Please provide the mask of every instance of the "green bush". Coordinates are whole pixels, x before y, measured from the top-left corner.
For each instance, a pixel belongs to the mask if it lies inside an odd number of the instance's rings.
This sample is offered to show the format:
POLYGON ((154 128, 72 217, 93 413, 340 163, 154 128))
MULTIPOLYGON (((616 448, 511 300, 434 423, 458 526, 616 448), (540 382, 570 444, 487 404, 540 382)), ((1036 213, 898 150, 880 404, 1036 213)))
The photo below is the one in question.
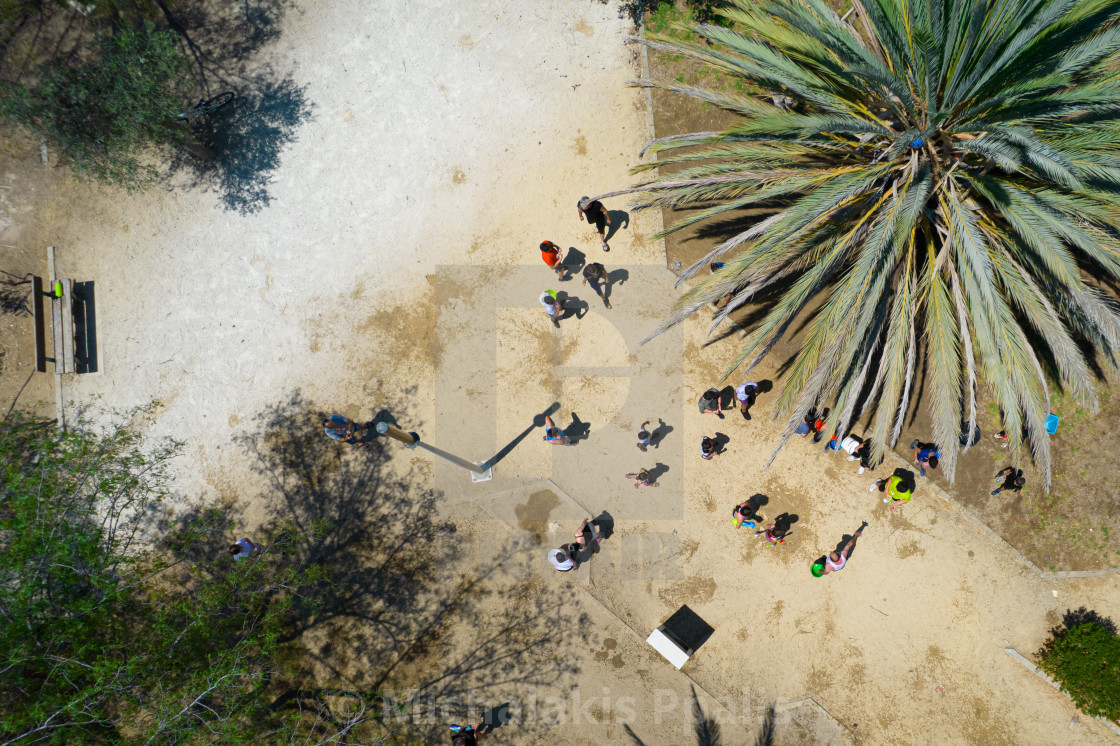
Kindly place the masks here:
POLYGON ((1051 637, 1039 652, 1039 667, 1054 678, 1080 709, 1088 714, 1113 720, 1120 719, 1120 638, 1116 633, 1116 626, 1109 620, 1083 607, 1075 612, 1066 612, 1064 625, 1053 628, 1051 637))
POLYGON ((32 86, 0 81, 0 115, 48 141, 72 167, 76 175, 132 189, 145 187, 156 177, 156 169, 144 160, 145 151, 152 146, 176 143, 183 139, 187 129, 177 119, 187 88, 185 61, 174 34, 148 26, 138 29, 124 27, 98 37, 94 57, 76 66, 67 59, 51 60, 32 86))

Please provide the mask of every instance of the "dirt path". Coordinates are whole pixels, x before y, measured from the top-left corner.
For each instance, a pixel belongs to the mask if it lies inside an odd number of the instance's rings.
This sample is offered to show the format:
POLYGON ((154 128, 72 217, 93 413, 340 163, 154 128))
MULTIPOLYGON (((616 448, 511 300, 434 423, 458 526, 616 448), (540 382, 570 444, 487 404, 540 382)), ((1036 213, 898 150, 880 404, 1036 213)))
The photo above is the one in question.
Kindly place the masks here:
MULTIPOLYGON (((1111 735, 1089 718, 1067 728, 1076 712, 1066 700, 1009 661, 1003 646, 1033 652, 1059 611, 1083 604, 1120 615, 1120 595, 1113 581, 1039 582, 933 497, 919 494, 903 515, 890 514, 838 458, 828 461, 793 445, 767 473, 759 470, 778 433, 762 398, 752 422, 698 415, 694 400, 722 368, 727 344, 704 348, 700 321, 639 347, 674 295, 661 244, 646 239, 660 227, 659 215, 615 213, 620 228, 607 255, 575 213, 576 198, 622 185, 649 130, 645 96, 624 84, 641 70, 614 4, 481 1, 469 7, 422 3, 371 12, 367 3, 304 3, 285 18, 282 36, 269 51, 273 66, 302 86, 309 109, 269 186, 270 203, 257 213, 229 212, 215 193, 155 190, 136 197, 70 183, 58 172, 41 178, 51 197, 23 194, 10 227, 27 247, 58 246, 62 274, 97 281, 100 373, 63 380, 67 407, 93 399, 120 410, 158 398, 163 404, 150 433, 186 441, 176 483, 183 500, 239 504, 249 531, 274 495, 254 478, 235 438, 255 433, 254 415, 298 390, 305 398, 307 428, 322 411, 366 419, 390 402, 401 425, 471 460, 502 455, 495 481, 476 489, 462 473, 415 451, 391 450, 398 470, 444 492, 443 512, 458 523, 480 570, 513 559, 526 580, 586 616, 591 632, 541 653, 571 662, 571 672, 550 691, 565 709, 554 727, 542 719, 500 733, 502 743, 583 743, 589 734, 622 743, 624 720, 649 744, 685 744, 693 681, 707 710, 724 720, 727 743, 746 743, 771 700, 786 706, 784 739, 806 727, 823 743, 917 743, 936 738, 953 743, 1104 743, 1111 735), (558 575, 544 561, 544 547, 560 541, 581 512, 604 510, 616 518, 615 535, 577 576, 558 575), (685 603, 715 629, 681 675, 651 652, 643 637, 685 603), (789 542, 772 550, 729 526, 730 506, 757 490, 801 517, 789 542), (610 311, 577 279, 559 286, 535 249, 545 237, 618 271, 610 311), (847 571, 819 581, 808 576, 808 563, 865 518, 871 523, 847 571), (575 411, 589 438, 572 449, 557 451, 528 426, 555 400, 565 427, 575 411), (587 304, 553 332, 535 299, 544 288, 564 289, 587 304), (660 417, 668 428, 662 445, 642 464, 631 440, 640 421, 660 417), (700 434, 714 428, 730 436, 729 452, 710 463, 695 455, 700 434), (666 466, 659 490, 635 491, 621 475, 634 466, 666 466), (528 541, 513 557, 494 557, 490 531, 528 541)), ((522 586, 497 584, 485 618, 461 620, 472 627, 500 619, 522 586)), ((499 669, 484 669, 496 697, 527 698, 499 669)), ((31 161, 5 164, 2 183, 14 182, 31 161)))

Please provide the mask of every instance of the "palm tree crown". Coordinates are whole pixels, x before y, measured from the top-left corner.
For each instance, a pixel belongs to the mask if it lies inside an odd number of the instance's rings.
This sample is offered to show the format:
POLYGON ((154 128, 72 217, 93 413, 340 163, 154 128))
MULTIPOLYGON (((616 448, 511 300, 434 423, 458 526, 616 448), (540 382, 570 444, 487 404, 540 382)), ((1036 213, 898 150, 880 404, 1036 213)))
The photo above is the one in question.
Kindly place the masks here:
POLYGON ((684 295, 663 328, 680 321, 713 300, 734 294, 714 323, 765 290, 778 298, 750 331, 732 368, 755 366, 798 316, 816 304, 777 401, 779 416, 788 417, 786 439, 808 409, 832 402, 829 427, 842 433, 859 414, 872 411, 869 433, 878 456, 897 440, 918 377, 923 380, 943 467, 951 476, 960 451, 961 422, 975 425, 975 386, 981 377, 1000 407, 1014 453, 1025 441, 1049 483, 1047 371, 1082 404, 1095 409, 1094 377, 1082 349, 1097 350, 1113 367, 1120 336, 1119 306, 1094 283, 1120 277, 1120 165, 1119 0, 856 0, 853 15, 843 20, 821 0, 733 1, 723 12, 735 28, 705 25, 693 28, 707 42, 687 43, 651 34, 643 42, 651 47, 689 56, 747 82, 757 95, 729 93, 644 80, 637 84, 662 87, 712 103, 743 117, 726 131, 661 138, 646 148, 663 156, 638 172, 671 164, 675 170, 618 193, 642 193, 641 207, 702 207, 665 232, 749 207, 760 217, 749 229, 732 236, 685 272, 682 280, 722 255, 727 265, 684 295))

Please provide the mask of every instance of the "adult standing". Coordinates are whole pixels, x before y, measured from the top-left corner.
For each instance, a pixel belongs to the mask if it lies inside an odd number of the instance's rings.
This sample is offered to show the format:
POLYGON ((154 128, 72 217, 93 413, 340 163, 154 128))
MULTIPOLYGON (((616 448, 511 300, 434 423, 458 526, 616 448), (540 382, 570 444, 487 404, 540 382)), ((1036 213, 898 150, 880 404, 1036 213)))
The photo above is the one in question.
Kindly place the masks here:
POLYGON ((602 300, 606 308, 610 309, 611 305, 607 296, 609 291, 610 283, 610 278, 604 266, 600 263, 588 263, 584 268, 582 272, 584 285, 590 284, 593 289, 602 300))
POLYGON ((561 282, 567 278, 568 268, 563 262, 562 254, 560 246, 548 240, 540 242, 540 248, 542 259, 546 265, 557 272, 558 278, 561 282))
POLYGON ((887 494, 882 501, 889 504, 892 511, 898 506, 906 504, 911 500, 913 486, 908 480, 896 475, 885 479, 876 480, 870 487, 868 491, 878 490, 887 494))
POLYGON ((754 404, 758 388, 757 382, 750 381, 742 384, 735 389, 735 393, 742 416, 746 420, 752 420, 748 410, 754 404))
POLYGON ((368 443, 358 440, 357 433, 369 430, 369 424, 359 426, 351 420, 338 414, 333 414, 322 423, 326 435, 333 440, 350 444, 364 449, 368 448, 368 443))
POLYGON ((702 414, 709 412, 715 412, 719 418, 723 418, 722 412, 721 393, 717 388, 711 388, 702 394, 698 402, 699 411, 702 414))
POLYGON ((577 210, 581 221, 586 220, 590 224, 594 225, 601 239, 601 246, 604 251, 609 251, 609 247, 606 241, 606 226, 610 225, 610 215, 599 200, 592 200, 587 196, 583 196, 577 203, 577 210))
POLYGON ((559 328, 559 319, 563 311, 563 305, 557 298, 553 291, 545 290, 539 298, 539 301, 548 315, 555 328, 559 328))

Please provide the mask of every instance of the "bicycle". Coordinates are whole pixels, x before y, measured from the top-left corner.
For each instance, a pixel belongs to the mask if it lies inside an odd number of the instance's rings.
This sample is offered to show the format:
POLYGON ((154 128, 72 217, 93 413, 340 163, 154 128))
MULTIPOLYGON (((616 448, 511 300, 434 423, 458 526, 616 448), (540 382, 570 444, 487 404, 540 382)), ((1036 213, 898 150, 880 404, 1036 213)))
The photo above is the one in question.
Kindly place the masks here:
POLYGON ((235 94, 231 90, 218 95, 211 99, 200 99, 196 105, 187 111, 178 115, 178 120, 190 120, 206 114, 209 114, 226 105, 234 98, 235 94))

